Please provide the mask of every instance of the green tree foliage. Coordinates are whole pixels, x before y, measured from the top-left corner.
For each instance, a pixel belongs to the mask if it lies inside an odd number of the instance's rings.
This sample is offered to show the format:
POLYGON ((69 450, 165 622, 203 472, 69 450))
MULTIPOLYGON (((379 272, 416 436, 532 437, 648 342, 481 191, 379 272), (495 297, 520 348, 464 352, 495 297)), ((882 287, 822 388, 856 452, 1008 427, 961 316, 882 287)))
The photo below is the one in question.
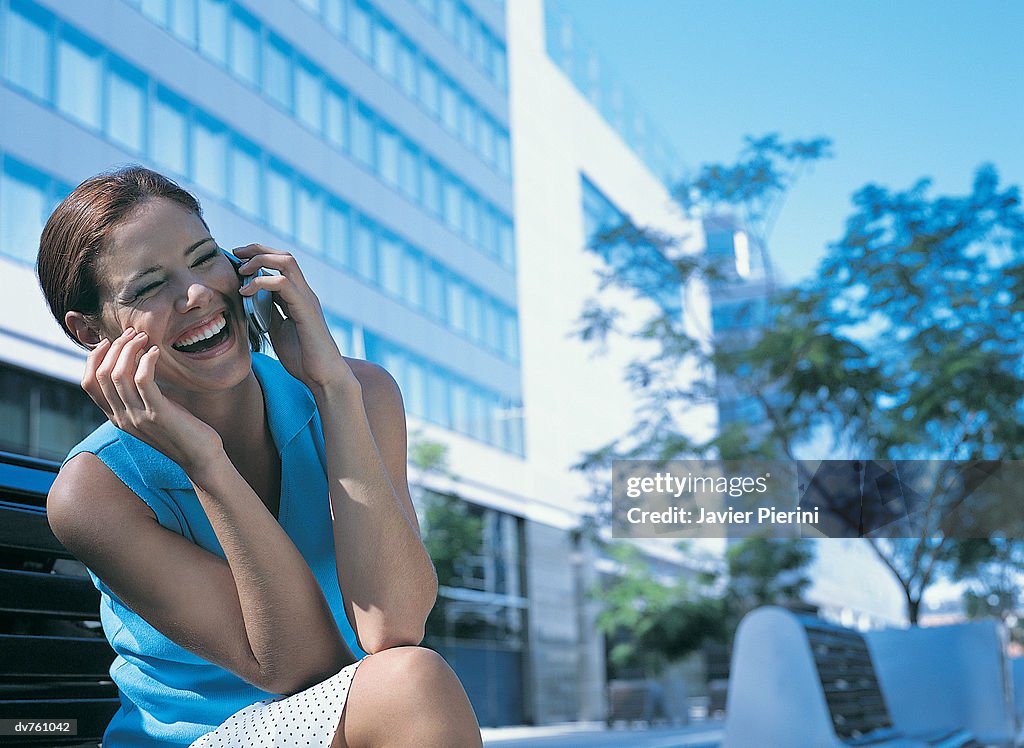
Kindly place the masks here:
MULTIPOLYGON (((636 427, 628 434, 586 455, 577 468, 602 475, 614 459, 666 459, 696 457, 851 457, 870 459, 1006 460, 1024 458, 1024 220, 1018 188, 1001 185, 993 166, 980 167, 966 196, 933 195, 927 179, 901 191, 870 184, 853 195, 853 210, 841 238, 829 247, 816 277, 773 298, 770 322, 761 336, 748 345, 708 347, 688 334, 682 320, 660 312, 635 331, 619 328, 619 315, 590 301, 581 318, 580 334, 600 341, 612 333, 659 342, 657 354, 631 363, 626 374, 642 402, 636 427), (731 376, 762 407, 762 423, 737 423, 706 440, 695 439, 684 427, 685 414, 714 401, 716 391, 711 376, 681 387, 676 374, 686 366, 731 376)), ((683 210, 731 208, 764 240, 786 190, 802 169, 828 154, 827 140, 785 143, 773 136, 749 140, 737 165, 709 165, 675 191, 683 210)), ((944 523, 958 496, 958 476, 952 473, 930 497, 913 537, 867 541, 902 586, 911 622, 916 622, 923 592, 941 576, 981 573, 957 561, 960 543, 944 523)), ((698 280, 720 283, 720 270, 706 258, 688 257, 674 262, 676 273, 661 282, 678 286, 698 280)), ((640 228, 620 229, 596 237, 599 244, 629 235, 645 252, 670 250, 679 243, 640 228)), ((623 259, 603 281, 655 299, 648 284, 635 282, 623 259)), ((985 508, 989 521, 1014 508, 996 503, 985 508)), ((1003 551, 976 527, 975 535, 996 556, 1003 551)), ((1020 553, 1012 552, 999 557, 1014 565, 1020 553)), ((608 497, 606 483, 594 496, 602 502, 608 497)))
POLYGON ((698 650, 708 641, 729 644, 741 618, 755 607, 772 604, 784 605, 798 603, 811 582, 806 572, 813 558, 813 548, 807 540, 774 540, 746 538, 731 545, 725 554, 725 563, 696 575, 691 579, 677 578, 668 583, 655 577, 638 549, 629 543, 613 543, 608 549, 609 555, 618 562, 621 571, 601 589, 593 593, 604 605, 597 621, 598 628, 609 636, 611 645, 608 656, 613 668, 620 670, 639 670, 655 676, 669 663, 698 650))

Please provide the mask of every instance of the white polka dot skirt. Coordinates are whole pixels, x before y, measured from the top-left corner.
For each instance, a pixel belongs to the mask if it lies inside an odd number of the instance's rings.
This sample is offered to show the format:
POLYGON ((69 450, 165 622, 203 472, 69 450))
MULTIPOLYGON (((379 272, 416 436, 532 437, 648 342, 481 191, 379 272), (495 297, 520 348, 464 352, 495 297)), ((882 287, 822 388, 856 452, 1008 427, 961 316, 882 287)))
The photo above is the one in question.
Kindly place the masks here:
POLYGON ((306 748, 331 745, 345 706, 350 686, 357 668, 361 661, 357 661, 325 680, 307 689, 289 696, 279 696, 257 702, 236 712, 215 730, 202 736, 191 744, 190 748, 306 748))

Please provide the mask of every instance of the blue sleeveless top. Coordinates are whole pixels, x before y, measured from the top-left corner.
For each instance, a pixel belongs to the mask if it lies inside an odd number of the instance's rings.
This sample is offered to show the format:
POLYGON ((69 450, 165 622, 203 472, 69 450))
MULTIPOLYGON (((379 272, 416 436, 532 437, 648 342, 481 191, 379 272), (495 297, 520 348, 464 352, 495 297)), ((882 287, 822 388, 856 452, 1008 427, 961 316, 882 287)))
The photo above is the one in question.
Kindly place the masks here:
MULTIPOLYGON (((89 569, 93 583, 101 593, 100 616, 105 635, 117 656, 109 671, 120 692, 121 706, 105 731, 103 748, 166 746, 185 746, 220 725, 235 712, 272 695, 175 644, 131 610, 89 569)), ((324 595, 345 641, 357 658, 365 657, 345 612, 337 574, 321 421, 310 392, 275 359, 255 352, 252 367, 262 387, 270 430, 282 462, 279 523, 306 560, 324 595)), ((82 452, 94 453, 128 487, 152 509, 161 525, 224 559, 224 553, 185 472, 177 464, 151 446, 106 422, 72 449, 65 461, 82 452)))

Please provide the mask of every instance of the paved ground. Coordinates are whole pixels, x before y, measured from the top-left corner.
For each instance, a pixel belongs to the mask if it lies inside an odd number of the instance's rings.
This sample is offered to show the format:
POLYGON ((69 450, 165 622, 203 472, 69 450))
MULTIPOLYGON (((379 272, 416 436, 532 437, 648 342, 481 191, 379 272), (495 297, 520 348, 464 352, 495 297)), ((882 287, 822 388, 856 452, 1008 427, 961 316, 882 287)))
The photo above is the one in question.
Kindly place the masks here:
POLYGON ((632 729, 621 727, 609 729, 602 723, 577 723, 539 727, 486 728, 482 731, 486 748, 623 748, 719 748, 722 738, 722 722, 714 721, 685 727, 659 727, 632 729))

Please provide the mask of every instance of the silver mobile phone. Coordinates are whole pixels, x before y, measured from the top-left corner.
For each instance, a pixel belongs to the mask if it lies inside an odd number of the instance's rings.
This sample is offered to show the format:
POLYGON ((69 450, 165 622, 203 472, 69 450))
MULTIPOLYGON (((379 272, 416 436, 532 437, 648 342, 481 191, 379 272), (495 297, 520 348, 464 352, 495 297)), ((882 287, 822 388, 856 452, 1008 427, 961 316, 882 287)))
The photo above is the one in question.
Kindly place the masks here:
MULTIPOLYGON (((243 296, 243 306, 250 328, 262 335, 269 333, 273 311, 272 292, 262 289, 250 296, 243 296)), ((227 250, 222 250, 226 256, 236 269, 242 265, 243 261, 227 250)), ((255 274, 247 276, 239 276, 244 279, 250 279, 256 277, 270 275, 260 268, 255 274)))

